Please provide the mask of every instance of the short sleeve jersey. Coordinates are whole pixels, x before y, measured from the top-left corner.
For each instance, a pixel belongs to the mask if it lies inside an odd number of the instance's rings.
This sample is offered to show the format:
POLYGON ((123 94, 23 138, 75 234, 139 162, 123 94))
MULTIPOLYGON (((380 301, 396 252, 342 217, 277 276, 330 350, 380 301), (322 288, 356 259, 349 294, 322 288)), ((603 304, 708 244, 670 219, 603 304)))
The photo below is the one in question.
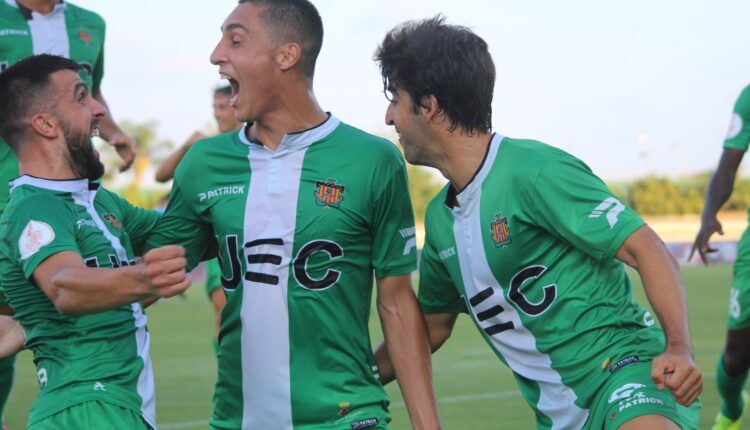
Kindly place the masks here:
POLYGON ((741 93, 735 103, 728 131, 723 146, 729 149, 735 149, 745 152, 750 144, 750 85, 748 85, 741 93))
POLYGON ((469 313, 483 337, 499 358, 512 368, 524 396, 545 428, 585 428, 589 406, 615 364, 623 360, 647 360, 663 351, 663 334, 654 324, 653 317, 633 301, 631 287, 623 266, 614 256, 624 241, 645 223, 635 213, 612 194, 584 163, 564 152, 536 141, 512 139, 494 135, 491 140, 485 160, 474 178, 459 194, 448 184, 430 204, 426 216, 426 240, 420 264, 419 300, 424 313, 469 313))
POLYGON ((27 335, 26 346, 33 351, 40 388, 39 394, 30 412, 29 425, 67 408, 86 401, 99 401, 130 409, 140 414, 146 422, 155 427, 154 391, 153 375, 149 354, 149 335, 146 325, 146 317, 140 304, 136 303, 99 313, 70 316, 60 314, 52 302, 33 280, 34 270, 50 256, 65 251, 79 253, 89 267, 115 268, 133 263, 158 219, 157 213, 136 208, 112 193, 87 180, 54 181, 22 176, 12 182, 11 198, 7 209, 0 220, 0 278, 7 300, 27 335))
POLYGON ((218 428, 345 429, 388 420, 387 397, 377 377, 368 329, 373 278, 409 274, 416 266, 414 223, 403 158, 392 143, 362 132, 330 116, 323 124, 306 131, 285 136, 276 152, 246 138, 245 129, 196 142, 177 168, 170 203, 148 246, 176 243, 185 246, 190 266, 215 254, 216 243, 227 297, 219 338, 219 368, 211 424, 218 428))
MULTIPOLYGON (((69 58, 79 63, 82 67, 80 76, 92 91, 99 90, 104 71, 104 54, 105 22, 98 14, 66 2, 57 3, 50 14, 44 15, 32 11, 20 5, 14 0, 0 0, 0 73, 17 62, 32 55, 47 53, 69 58)), ((0 215, 5 208, 8 198, 8 182, 18 176, 18 158, 0 138, 0 215)))

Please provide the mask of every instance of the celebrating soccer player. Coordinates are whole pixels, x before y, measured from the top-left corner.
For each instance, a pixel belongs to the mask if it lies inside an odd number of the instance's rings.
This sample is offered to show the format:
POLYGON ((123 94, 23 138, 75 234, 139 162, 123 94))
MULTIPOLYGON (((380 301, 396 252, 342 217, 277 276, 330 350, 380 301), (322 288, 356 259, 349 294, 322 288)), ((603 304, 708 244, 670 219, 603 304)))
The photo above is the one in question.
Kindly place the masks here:
POLYGON ((217 429, 386 429, 390 418, 386 393, 379 381, 367 331, 374 273, 377 279, 378 307, 387 344, 415 429, 439 428, 431 380, 429 345, 409 275, 415 269, 414 223, 403 159, 393 144, 351 127, 320 108, 313 94, 313 74, 323 35, 322 21, 315 7, 307 0, 243 0, 223 23, 221 39, 210 58, 232 85, 231 103, 238 119, 249 122, 243 130, 197 141, 178 166, 169 205, 148 245, 179 244, 185 246, 189 266, 219 253, 227 298, 219 340, 219 373, 210 425, 217 429))
MULTIPOLYGON (((583 162, 560 150, 536 141, 511 138, 491 132, 491 104, 496 73, 486 42, 466 28, 448 25, 440 17, 401 25, 387 34, 376 54, 390 102, 385 121, 396 128, 408 162, 437 168, 450 182, 429 205, 426 217, 426 241, 421 256, 419 300, 426 317, 432 350, 439 348, 450 335, 458 313, 469 313, 489 347, 513 370, 521 391, 536 415, 538 428, 581 429, 696 429, 698 398, 703 379, 693 360, 686 313, 685 296, 677 265, 659 238, 634 212, 617 199, 583 162), (649 299, 665 331, 656 326, 652 315, 634 302, 623 262, 637 269, 649 299)), ((377 355, 383 381, 393 378, 387 349, 379 348, 377 355)))
POLYGON ((79 78, 79 63, 60 57, 40 54, 20 61, 0 75, 0 135, 18 157, 21 176, 11 182, 10 201, 0 221, 0 278, 7 300, 27 335, 26 346, 33 351, 41 391, 29 415, 27 429, 108 429, 123 430, 155 428, 154 386, 149 351, 149 335, 141 301, 150 302, 182 292, 190 285, 185 275, 184 250, 177 245, 151 250, 137 263, 136 258, 159 217, 159 213, 138 209, 98 185, 104 169, 89 140, 106 114, 106 108, 91 96, 85 83, 79 78))
MULTIPOLYGON (((750 229, 745 231, 738 245, 734 267, 727 322, 728 327, 725 348, 717 363, 717 384, 722 400, 721 410, 716 419, 713 430, 739 430, 742 417, 750 403, 750 399, 743 389, 747 380, 750 363, 750 229)), ((713 251, 709 245, 710 237, 717 232, 723 234, 722 227, 717 218, 718 211, 731 195, 736 174, 741 161, 750 144, 750 86, 747 86, 736 101, 729 131, 723 145, 724 149, 718 167, 711 180, 706 195, 701 227, 691 251, 690 259, 697 251, 703 262, 707 264, 707 254, 713 251)))

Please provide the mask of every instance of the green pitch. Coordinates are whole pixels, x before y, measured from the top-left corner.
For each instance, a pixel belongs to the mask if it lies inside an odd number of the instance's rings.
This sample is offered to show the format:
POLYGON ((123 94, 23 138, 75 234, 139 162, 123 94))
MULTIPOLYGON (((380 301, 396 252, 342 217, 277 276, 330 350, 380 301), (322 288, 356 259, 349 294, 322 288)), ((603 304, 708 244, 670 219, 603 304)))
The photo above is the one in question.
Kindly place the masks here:
MULTIPOLYGON (((148 311, 157 394, 157 415, 160 430, 206 428, 216 370, 215 361, 210 343, 213 323, 210 306, 200 285, 194 285, 184 299, 178 297, 154 306, 148 311)), ((515 387, 511 374, 492 354, 466 316, 461 316, 450 341, 433 357, 434 376, 444 428, 501 429, 527 429, 535 426, 530 411, 515 387)), ((706 380, 701 428, 709 428, 718 409, 718 398, 715 388, 715 362, 724 342, 725 318, 732 267, 723 265, 708 268, 690 267, 683 270, 687 288, 691 322, 696 358, 706 380)), ((25 427, 27 413, 38 388, 29 351, 19 355, 16 383, 5 413, 8 430, 17 430, 25 427)), ((387 387, 392 400, 393 430, 410 429, 407 413, 396 384, 387 387)), ((379 342, 381 336, 377 315, 374 311, 370 319, 374 342, 379 342)), ((639 300, 644 303, 642 290, 635 286, 639 300)), ((750 421, 744 427, 750 429, 750 421)))

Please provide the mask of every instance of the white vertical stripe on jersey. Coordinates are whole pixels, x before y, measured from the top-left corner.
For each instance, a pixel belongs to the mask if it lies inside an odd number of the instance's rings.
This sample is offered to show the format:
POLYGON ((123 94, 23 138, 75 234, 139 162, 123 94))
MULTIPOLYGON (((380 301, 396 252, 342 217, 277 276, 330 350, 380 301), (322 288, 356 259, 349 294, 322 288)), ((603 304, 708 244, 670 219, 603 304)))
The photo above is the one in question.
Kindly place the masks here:
MULTIPOLYGON (((143 418, 152 428, 156 427, 155 391, 153 370, 149 352, 150 348, 150 336, 146 328, 147 320, 140 303, 131 304, 136 330, 135 340, 137 353, 143 362, 143 367, 139 375, 137 386, 137 391, 142 400, 141 411, 143 418)), ((89 215, 117 253, 117 257, 122 264, 129 264, 128 256, 119 239, 110 233, 105 224, 93 206, 96 190, 92 191, 82 191, 71 193, 75 203, 85 207, 89 215)))
POLYGON ((281 264, 263 263, 247 264, 247 271, 278 276, 278 285, 248 281, 243 278, 243 296, 241 313, 242 327, 241 345, 242 351, 243 415, 242 430, 292 430, 289 318, 287 300, 288 276, 292 256, 297 210, 297 200, 303 160, 307 147, 289 151, 281 148, 275 153, 257 144, 250 144, 248 157, 252 173, 248 190, 244 224, 244 244, 261 239, 282 239, 283 246, 270 244, 244 248, 245 263, 249 254, 270 254, 281 256, 281 264))
POLYGON ((458 251, 459 263, 465 289, 467 308, 471 310, 472 316, 480 330, 486 326, 512 321, 516 328, 501 332, 489 337, 494 348, 501 353, 513 371, 529 379, 537 382, 540 392, 537 408, 552 420, 552 430, 564 430, 581 429, 588 418, 588 410, 582 409, 573 403, 577 397, 571 389, 563 384, 561 377, 552 366, 550 356, 542 353, 536 348, 536 341, 532 333, 524 326, 520 317, 513 304, 507 301, 502 287, 494 277, 488 262, 483 243, 483 235, 490 230, 483 228, 480 212, 482 191, 481 186, 490 171, 498 152, 502 137, 494 136, 484 164, 472 182, 457 197, 461 206, 454 209, 454 235, 458 251), (473 309, 468 299, 488 287, 494 288, 493 304, 500 304, 504 310, 496 316, 482 322, 481 327, 476 318, 476 314, 492 306, 486 302, 478 305, 478 309, 473 309))
POLYGON ((37 12, 32 12, 32 20, 27 20, 32 38, 33 50, 34 55, 45 54, 50 54, 69 58, 69 40, 65 20, 65 13, 66 5, 63 3, 57 3, 51 13, 44 15, 37 12))

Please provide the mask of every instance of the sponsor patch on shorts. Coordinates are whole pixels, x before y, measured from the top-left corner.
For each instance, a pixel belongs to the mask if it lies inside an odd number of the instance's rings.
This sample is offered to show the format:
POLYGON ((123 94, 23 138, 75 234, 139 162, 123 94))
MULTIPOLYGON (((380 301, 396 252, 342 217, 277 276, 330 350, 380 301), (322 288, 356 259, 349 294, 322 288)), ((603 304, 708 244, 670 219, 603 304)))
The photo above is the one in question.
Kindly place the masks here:
POLYGON ((607 368, 610 373, 615 373, 623 367, 633 363, 639 362, 639 358, 637 355, 633 355, 624 358, 614 363, 611 363, 607 368))
POLYGON ((351 423, 351 429, 353 430, 357 430, 368 429, 373 427, 377 425, 379 421, 378 420, 377 418, 368 418, 370 419, 365 419, 357 421, 351 423))

